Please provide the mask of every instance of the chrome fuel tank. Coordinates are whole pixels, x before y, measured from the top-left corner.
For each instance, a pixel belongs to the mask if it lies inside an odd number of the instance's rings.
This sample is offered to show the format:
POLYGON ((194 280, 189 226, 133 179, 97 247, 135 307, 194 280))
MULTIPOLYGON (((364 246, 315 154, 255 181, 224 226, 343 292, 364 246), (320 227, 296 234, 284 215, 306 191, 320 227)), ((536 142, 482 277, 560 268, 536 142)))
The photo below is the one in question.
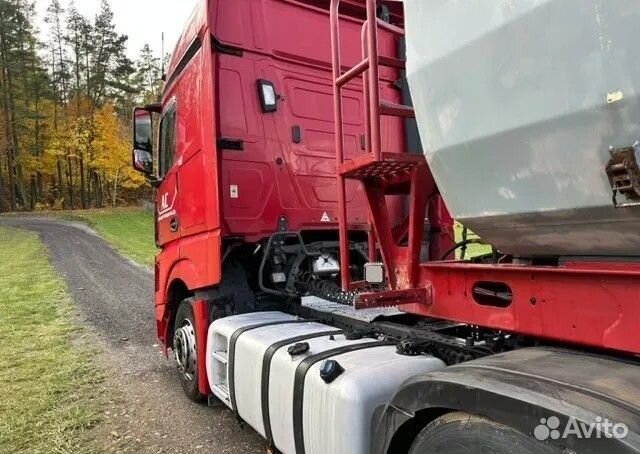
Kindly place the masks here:
MULTIPOLYGON (((526 256, 556 255, 640 256, 640 207, 615 208, 606 167, 611 158, 610 148, 630 147, 640 139, 640 52, 635 31, 640 20, 640 1, 628 0, 405 0, 407 37, 408 78, 427 159, 452 215, 505 253, 526 256)), ((618 196, 619 203, 629 202, 623 194, 618 196)))

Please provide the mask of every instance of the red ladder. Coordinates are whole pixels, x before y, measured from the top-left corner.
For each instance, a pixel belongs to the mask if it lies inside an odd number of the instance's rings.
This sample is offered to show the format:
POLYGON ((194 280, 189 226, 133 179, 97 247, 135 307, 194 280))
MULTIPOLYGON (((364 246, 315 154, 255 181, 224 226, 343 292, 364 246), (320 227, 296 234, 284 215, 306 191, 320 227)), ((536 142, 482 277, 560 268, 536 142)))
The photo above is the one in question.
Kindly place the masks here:
MULTIPOLYGON (((345 188, 347 179, 359 180, 365 189, 373 231, 369 236, 370 261, 375 261, 378 249, 385 267, 388 284, 392 291, 414 289, 417 283, 428 195, 435 189, 424 156, 405 153, 382 153, 381 148, 381 116, 415 117, 415 112, 411 107, 382 101, 380 95, 380 66, 405 70, 405 61, 378 55, 378 30, 383 29, 399 37, 404 36, 404 29, 377 19, 377 0, 366 0, 367 18, 362 28, 362 61, 343 73, 341 63, 339 29, 340 24, 339 13, 340 0, 331 0, 331 32, 334 93, 335 140, 338 190, 338 210, 340 245, 341 281, 344 290, 351 289, 346 195, 345 188), (359 76, 363 76, 363 96, 365 108, 365 133, 367 153, 348 161, 344 161, 344 141, 342 89, 345 85, 359 76), (409 206, 408 241, 406 246, 399 246, 394 237, 392 221, 387 210, 385 195, 409 195, 409 206)), ((388 304, 398 304, 401 300, 394 297, 388 304)))

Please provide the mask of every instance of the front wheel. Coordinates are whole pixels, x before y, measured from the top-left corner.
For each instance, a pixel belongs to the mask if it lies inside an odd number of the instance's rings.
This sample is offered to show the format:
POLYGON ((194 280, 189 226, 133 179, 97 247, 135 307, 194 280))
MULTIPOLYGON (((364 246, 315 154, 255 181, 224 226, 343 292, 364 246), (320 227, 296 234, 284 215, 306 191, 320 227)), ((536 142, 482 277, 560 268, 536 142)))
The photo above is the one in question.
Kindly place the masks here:
POLYGON ((562 450, 540 442, 514 429, 484 418, 477 417, 466 413, 455 412, 443 416, 432 422, 423 429, 411 447, 409 454, 430 454, 435 453, 464 454, 561 454, 562 450))
POLYGON ((194 298, 188 298, 181 303, 176 314, 174 329, 174 333, 173 350, 182 387, 185 393, 189 399, 195 402, 202 402, 206 400, 206 396, 200 393, 198 385, 198 373, 197 354, 198 348, 196 335, 195 320, 193 308, 194 298))

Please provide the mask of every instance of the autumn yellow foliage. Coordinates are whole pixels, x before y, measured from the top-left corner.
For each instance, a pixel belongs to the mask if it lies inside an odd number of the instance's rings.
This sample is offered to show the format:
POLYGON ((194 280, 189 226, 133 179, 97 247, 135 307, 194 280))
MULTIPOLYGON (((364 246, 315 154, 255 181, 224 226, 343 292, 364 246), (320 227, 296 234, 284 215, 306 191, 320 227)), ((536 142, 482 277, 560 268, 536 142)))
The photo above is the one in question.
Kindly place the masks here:
POLYGON ((99 110, 95 116, 95 126, 96 138, 94 142, 95 156, 94 164, 103 170, 106 181, 112 188, 113 205, 116 204, 119 189, 136 189, 145 184, 145 179, 141 174, 134 171, 131 164, 131 145, 129 137, 125 130, 129 128, 121 123, 112 105, 108 104, 99 110))

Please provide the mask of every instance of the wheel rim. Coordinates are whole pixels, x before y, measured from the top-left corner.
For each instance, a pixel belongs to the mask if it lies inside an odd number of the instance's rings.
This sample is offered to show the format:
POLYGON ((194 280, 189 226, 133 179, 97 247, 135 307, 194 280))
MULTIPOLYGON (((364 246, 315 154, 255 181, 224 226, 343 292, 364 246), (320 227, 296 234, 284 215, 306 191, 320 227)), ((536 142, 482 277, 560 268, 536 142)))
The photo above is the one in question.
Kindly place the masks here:
POLYGON ((196 346, 195 331, 190 320, 186 319, 182 323, 181 327, 175 332, 174 339, 174 354, 178 367, 179 372, 188 380, 192 380, 196 371, 196 346))

